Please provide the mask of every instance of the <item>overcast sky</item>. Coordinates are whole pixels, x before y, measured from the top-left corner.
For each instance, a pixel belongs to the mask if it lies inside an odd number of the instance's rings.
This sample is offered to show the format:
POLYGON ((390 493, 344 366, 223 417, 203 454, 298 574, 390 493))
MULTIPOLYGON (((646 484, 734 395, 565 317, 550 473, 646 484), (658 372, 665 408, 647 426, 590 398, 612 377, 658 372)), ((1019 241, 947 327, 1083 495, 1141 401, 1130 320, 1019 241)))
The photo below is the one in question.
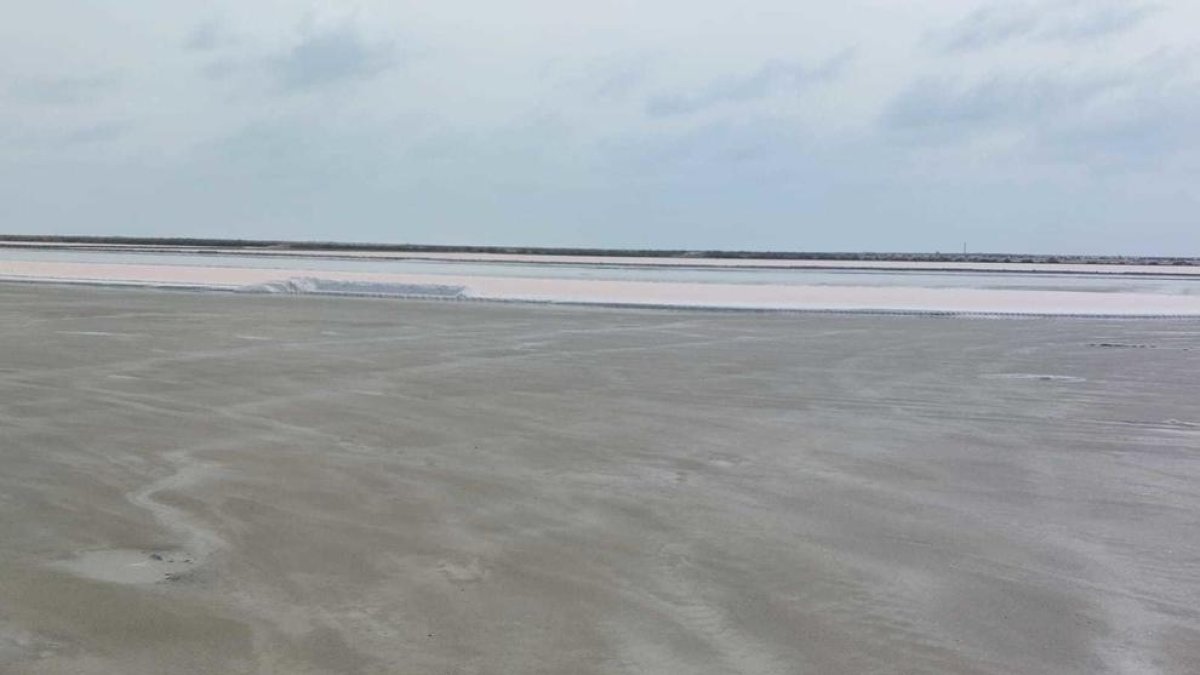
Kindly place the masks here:
POLYGON ((995 251, 1200 255, 1200 3, 1193 0, 906 0, 730 0, 466 1, 292 2, 283 0, 171 3, 158 0, 42 0, 8 4, 0 13, 0 232, 196 236, 466 244, 820 250, 995 251))

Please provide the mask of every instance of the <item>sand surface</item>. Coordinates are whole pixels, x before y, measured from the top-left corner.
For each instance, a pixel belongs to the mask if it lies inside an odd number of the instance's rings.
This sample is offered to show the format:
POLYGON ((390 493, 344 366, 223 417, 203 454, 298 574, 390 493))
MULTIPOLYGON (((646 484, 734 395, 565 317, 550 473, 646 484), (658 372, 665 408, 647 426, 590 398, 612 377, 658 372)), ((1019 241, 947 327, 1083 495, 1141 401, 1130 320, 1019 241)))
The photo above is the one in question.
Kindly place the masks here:
POLYGON ((244 295, 0 284, 0 672, 18 674, 366 673, 632 673, 697 675, 822 673, 1197 673, 1200 669, 1200 327, 1196 320, 993 320, 713 313, 300 296, 244 295))
POLYGON ((414 288, 462 288, 461 297, 468 299, 583 304, 746 309, 910 312, 917 313, 1011 314, 1114 316, 1200 316, 1200 293, 1176 295, 1139 292, 1092 292, 1036 289, 942 288, 900 286, 806 285, 677 282, 470 275, 376 273, 322 270, 206 266, 200 263, 179 265, 52 261, 0 260, 0 280, 34 280, 92 284, 120 284, 183 288, 208 288, 230 290, 282 287, 294 292, 309 287, 313 274, 324 281, 359 285, 371 293, 409 295, 414 288), (380 289, 389 285, 404 290, 398 294, 380 289))

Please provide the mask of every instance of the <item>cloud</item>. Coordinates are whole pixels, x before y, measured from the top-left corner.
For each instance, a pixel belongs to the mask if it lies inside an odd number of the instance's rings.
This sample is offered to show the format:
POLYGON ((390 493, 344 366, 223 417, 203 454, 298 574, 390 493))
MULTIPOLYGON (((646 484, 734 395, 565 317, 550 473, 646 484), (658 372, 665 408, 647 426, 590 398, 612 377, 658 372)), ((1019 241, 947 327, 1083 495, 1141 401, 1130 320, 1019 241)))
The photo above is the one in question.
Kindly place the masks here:
POLYGON ((269 66, 275 78, 285 90, 305 90, 348 81, 367 79, 393 66, 395 62, 395 54, 389 45, 369 45, 359 33, 350 27, 342 27, 308 34, 285 54, 270 61, 269 66))
POLYGON ((550 89, 549 96, 558 101, 575 101, 584 105, 589 112, 620 107, 624 108, 628 104, 640 109, 643 104, 644 92, 658 66, 658 61, 652 53, 628 52, 601 54, 585 59, 573 59, 557 56, 540 65, 540 77, 550 89))
POLYGON ((235 75, 247 69, 247 65, 244 61, 228 58, 219 58, 206 64, 201 67, 200 72, 207 78, 213 80, 223 80, 235 75))
POLYGON ((770 164, 781 155, 796 158, 792 150, 796 144, 790 129, 775 120, 757 118, 738 123, 723 120, 708 123, 670 135, 646 134, 609 146, 606 151, 608 161, 620 169, 613 173, 641 178, 691 181, 700 176, 716 176, 721 183, 729 174, 762 168, 763 164, 770 164), (628 167, 637 167, 633 172, 628 167))
POLYGON ((129 124, 114 122, 106 122, 87 126, 67 133, 61 140, 61 145, 67 147, 103 143, 117 139, 125 135, 129 129, 129 124))
POLYGON ((1100 3, 1096 6, 1076 4, 1073 10, 1046 25, 1039 35, 1042 39, 1070 42, 1092 39, 1131 30, 1161 10, 1161 6, 1148 4, 1111 3, 1100 3))
POLYGON ((414 12, 403 3, 218 3, 216 10, 171 3, 60 3, 24 3, 14 20, 0 26, 0 211, 32 232, 88 228, 97 233, 139 228, 146 234, 517 243, 774 248, 935 248, 967 238, 973 246, 1200 252, 1200 131, 1200 53, 1191 27, 1200 17, 1195 0, 977 0, 907 3, 860 0, 819 4, 755 0, 740 9, 727 2, 628 4, 494 3, 448 0, 414 12))
POLYGON ((229 34, 220 22, 213 20, 198 25, 190 32, 184 42, 185 48, 196 51, 212 51, 235 42, 234 37, 229 34))
POLYGON ((947 30, 930 34, 927 38, 940 50, 946 52, 959 52, 986 49, 1022 39, 1034 42, 1054 42, 1073 43, 1095 39, 1132 30, 1160 10, 1160 6, 1125 0, 1058 0, 1051 2, 1003 2, 989 4, 970 13, 947 30))
POLYGON ((1040 18, 1033 7, 1009 4, 988 5, 976 10, 964 18, 953 27, 935 40, 944 51, 961 51, 986 48, 1017 38, 1027 36, 1035 31, 1039 26, 1040 18))
MULTIPOLYGON (((1023 162, 1032 167, 1046 162, 1065 163, 1093 170, 1141 170, 1152 167, 1155 161, 1194 153, 1200 138, 1194 130, 1194 120, 1200 111, 1200 87, 1187 62, 1162 56, 1144 60, 1130 68, 1084 73, 999 73, 973 81, 950 78, 923 78, 915 81, 891 101, 880 119, 884 136, 903 142, 917 151, 954 146, 966 147, 999 139, 1023 162)), ((1169 175, 1165 165, 1153 170, 1169 175)), ((995 158, 995 147, 986 155, 995 158)))
POLYGON ((1166 91, 1155 91, 1155 87, 1134 87, 1123 101, 1089 116, 1064 115, 1052 125, 1042 129, 1038 135, 1038 150, 1046 157, 1085 165, 1094 169, 1126 169, 1147 170, 1168 175, 1173 173, 1181 179, 1195 174, 1200 141, 1195 129, 1195 121, 1200 115, 1200 86, 1192 85, 1166 91), (1170 159, 1182 159, 1191 169, 1179 169, 1170 159))
POLYGON ((595 93, 598 98, 606 100, 622 100, 626 98, 646 80, 646 68, 645 64, 641 64, 612 70, 599 80, 595 87, 595 93))
POLYGON ((651 98, 646 105, 646 112, 652 116, 668 116, 693 114, 726 103, 742 103, 761 99, 774 94, 794 92, 811 85, 831 81, 839 77, 853 57, 853 50, 846 49, 813 68, 797 62, 769 61, 750 74, 717 80, 697 93, 661 95, 651 98))
POLYGON ((57 78, 24 80, 13 83, 9 88, 9 95, 19 102, 31 104, 64 106, 91 103, 118 86, 116 77, 102 77, 72 76, 57 78))
POLYGON ((926 78, 916 81, 899 94, 887 107, 883 116, 884 125, 891 130, 906 132, 931 132, 944 136, 952 136, 964 131, 977 131, 982 128, 1007 124, 1023 126, 1068 109, 1076 110, 1102 94, 1126 83, 1124 78, 1116 76, 1091 76, 1074 78, 1033 74, 1017 75, 1006 74, 993 76, 965 85, 948 78, 926 78))

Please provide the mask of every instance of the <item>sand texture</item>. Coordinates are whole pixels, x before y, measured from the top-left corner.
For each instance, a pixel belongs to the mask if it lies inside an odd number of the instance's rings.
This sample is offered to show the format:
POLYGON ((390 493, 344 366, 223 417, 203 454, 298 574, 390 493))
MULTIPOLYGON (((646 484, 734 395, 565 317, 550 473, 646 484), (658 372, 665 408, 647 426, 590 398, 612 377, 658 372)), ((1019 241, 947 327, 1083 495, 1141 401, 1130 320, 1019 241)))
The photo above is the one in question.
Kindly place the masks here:
POLYGON ((1195 673, 1200 671, 1200 325, 1196 320, 1000 320, 720 313, 307 296, 231 294, 0 284, 0 674, 543 674, 1195 673))

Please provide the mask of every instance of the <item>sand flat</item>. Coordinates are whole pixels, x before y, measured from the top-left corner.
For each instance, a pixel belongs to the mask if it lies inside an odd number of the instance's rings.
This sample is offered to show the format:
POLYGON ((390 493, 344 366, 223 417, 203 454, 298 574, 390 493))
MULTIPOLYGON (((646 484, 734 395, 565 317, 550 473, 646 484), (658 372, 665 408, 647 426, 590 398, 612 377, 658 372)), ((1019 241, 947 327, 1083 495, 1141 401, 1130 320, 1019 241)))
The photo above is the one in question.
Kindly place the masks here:
POLYGON ((1002 673, 1192 673, 1200 671, 1200 380, 1200 325, 1194 320, 949 320, 908 317, 746 314, 0 284, 0 673, 677 673, 690 675, 903 672, 1002 673), (114 577, 106 571, 141 564, 141 555, 203 552, 180 579, 114 577))

